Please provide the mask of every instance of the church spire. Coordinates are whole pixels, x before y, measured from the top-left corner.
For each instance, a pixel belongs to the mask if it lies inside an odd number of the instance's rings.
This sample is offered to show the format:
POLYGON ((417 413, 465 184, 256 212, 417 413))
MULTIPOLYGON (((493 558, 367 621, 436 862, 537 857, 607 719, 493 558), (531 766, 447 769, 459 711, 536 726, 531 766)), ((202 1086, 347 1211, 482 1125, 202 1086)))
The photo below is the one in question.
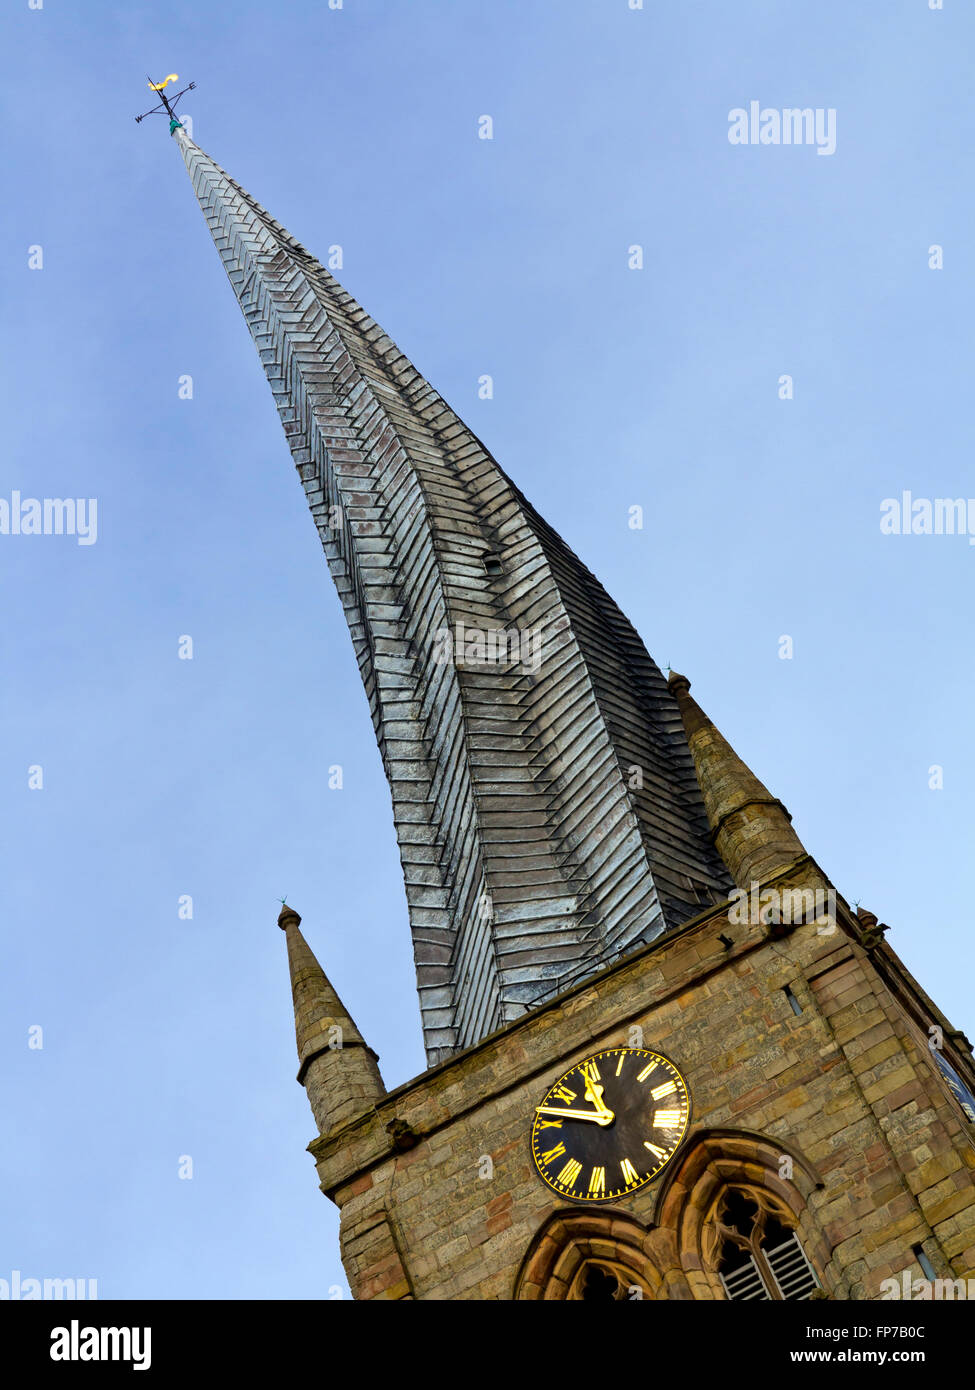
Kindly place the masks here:
POLYGON ((677 708, 639 637, 599 583, 528 503, 475 436, 360 306, 308 252, 179 128, 173 135, 263 364, 346 615, 388 780, 407 893, 427 1056, 433 1064, 725 896, 732 884, 713 846, 677 708))
POLYGON ((386 1096, 375 1053, 366 1044, 300 931, 300 915, 285 903, 278 918, 278 925, 285 931, 294 1005, 296 1038, 299 1061, 298 1082, 305 1087, 320 1134, 327 1134, 369 1109, 386 1096))
POLYGON ((678 705, 717 848, 738 887, 748 889, 753 882, 763 883, 773 873, 796 862, 806 851, 791 825, 791 816, 739 757, 690 695, 690 682, 683 676, 671 671, 668 683, 678 705))

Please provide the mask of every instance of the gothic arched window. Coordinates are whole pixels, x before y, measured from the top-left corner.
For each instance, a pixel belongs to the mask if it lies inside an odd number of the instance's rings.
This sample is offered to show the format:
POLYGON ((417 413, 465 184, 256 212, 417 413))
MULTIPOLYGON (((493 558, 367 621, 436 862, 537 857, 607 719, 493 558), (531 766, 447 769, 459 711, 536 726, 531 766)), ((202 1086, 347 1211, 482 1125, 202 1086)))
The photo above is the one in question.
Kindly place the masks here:
POLYGON ((774 1300, 789 1301, 807 1299, 821 1288, 819 1280, 803 1249, 795 1230, 762 1196, 751 1190, 731 1188, 723 1196, 714 1221, 718 1238, 718 1274, 727 1297, 732 1300, 774 1300))
POLYGON ((672 1281, 673 1287, 664 1292, 662 1275, 653 1250, 654 1234, 627 1214, 614 1209, 595 1212, 557 1210, 539 1227, 515 1281, 514 1298, 598 1302, 623 1301, 687 1296, 685 1283, 678 1278, 672 1281))
POLYGON ((580 1295, 582 1301, 603 1302, 618 1301, 620 1290, 620 1283, 614 1271, 591 1262, 586 1267, 580 1295))

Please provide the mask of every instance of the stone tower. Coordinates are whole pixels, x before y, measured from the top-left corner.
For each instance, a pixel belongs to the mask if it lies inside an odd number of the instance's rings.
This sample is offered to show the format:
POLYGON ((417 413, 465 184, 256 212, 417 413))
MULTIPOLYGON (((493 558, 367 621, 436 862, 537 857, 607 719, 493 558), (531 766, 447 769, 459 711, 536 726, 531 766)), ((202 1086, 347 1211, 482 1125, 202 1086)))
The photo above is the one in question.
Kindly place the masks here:
POLYGON ((406 886, 429 1071, 387 1094, 375 1058, 301 935, 297 912, 284 907, 300 1069, 320 1135, 311 1145, 323 1191, 341 1207, 342 1257, 356 1298, 878 1298, 895 1277, 966 1278, 975 1272, 975 1077, 969 1044, 934 1007, 891 950, 875 916, 852 911, 799 840, 786 810, 739 758, 692 698, 685 677, 663 678, 631 626, 592 575, 532 508, 474 435, 329 273, 178 128, 174 132, 209 227, 263 363, 348 622, 390 787, 406 886), (631 1141, 630 1115, 645 1127, 631 1141))

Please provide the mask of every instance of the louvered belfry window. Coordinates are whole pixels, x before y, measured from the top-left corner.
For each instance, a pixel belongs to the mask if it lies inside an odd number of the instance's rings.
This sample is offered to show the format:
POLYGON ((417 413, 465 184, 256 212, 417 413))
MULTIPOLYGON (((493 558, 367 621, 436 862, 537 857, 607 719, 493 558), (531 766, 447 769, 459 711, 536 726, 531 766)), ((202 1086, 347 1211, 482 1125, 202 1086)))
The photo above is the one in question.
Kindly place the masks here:
POLYGON ((815 1272, 804 1251, 796 1233, 756 1194, 732 1188, 725 1196, 718 1211, 717 1226, 720 1243, 718 1273, 728 1300, 791 1301, 807 1299, 821 1287, 815 1272))

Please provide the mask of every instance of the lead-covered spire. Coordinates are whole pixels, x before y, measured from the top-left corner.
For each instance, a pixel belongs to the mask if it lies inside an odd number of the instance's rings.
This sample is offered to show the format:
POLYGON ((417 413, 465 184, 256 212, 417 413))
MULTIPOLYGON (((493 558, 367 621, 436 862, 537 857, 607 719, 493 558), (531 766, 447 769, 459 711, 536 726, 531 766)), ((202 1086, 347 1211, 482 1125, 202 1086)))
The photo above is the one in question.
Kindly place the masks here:
POLYGON ((596 580, 521 495, 477 439, 335 278, 179 129, 174 136, 263 364, 347 618, 391 792, 410 915, 426 1048, 431 1062, 441 1059, 725 895, 731 884, 713 847, 678 711, 639 637, 596 580))

